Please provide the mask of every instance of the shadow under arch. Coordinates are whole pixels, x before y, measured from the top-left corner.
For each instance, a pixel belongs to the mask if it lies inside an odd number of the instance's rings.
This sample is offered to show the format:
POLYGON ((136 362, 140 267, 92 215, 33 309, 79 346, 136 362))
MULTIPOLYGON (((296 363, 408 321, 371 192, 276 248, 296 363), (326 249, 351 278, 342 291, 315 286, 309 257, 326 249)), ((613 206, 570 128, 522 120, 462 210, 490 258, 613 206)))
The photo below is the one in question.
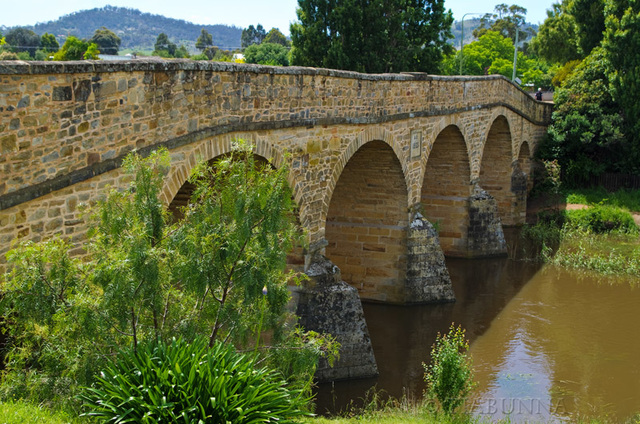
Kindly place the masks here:
POLYGON ((363 144, 350 158, 342 170, 331 196, 325 222, 326 256, 340 268, 343 279, 358 290, 362 299, 395 303, 404 302, 404 282, 406 274, 408 211, 408 191, 401 163, 391 146, 383 141, 375 140, 363 144))
POLYGON ((509 225, 513 224, 512 210, 514 199, 514 195, 511 190, 511 180, 513 171, 512 162, 512 134, 508 119, 503 115, 498 115, 493 121, 488 132, 483 148, 479 176, 479 185, 491 195, 496 200, 499 216, 504 224, 509 225))
POLYGON ((456 125, 449 125, 440 132, 434 142, 426 162, 420 198, 424 212, 425 218, 438 228, 440 243, 442 249, 447 256, 465 256, 467 249, 467 234, 469 222, 468 205, 472 187, 471 182, 471 171, 467 145, 464 140, 464 136, 456 125))
MULTIPOLYGON (((398 160, 405 180, 405 187, 409 187, 410 183, 408 173, 406 156, 401 147, 393 143, 392 136, 384 129, 375 128, 363 132, 357 138, 350 142, 346 149, 340 155, 330 173, 331 178, 329 180, 323 196, 322 209, 320 219, 321 223, 326 222, 329 206, 337 184, 347 164, 360 148, 371 141, 379 141, 384 143, 393 150, 393 152, 398 160)), ((407 197, 407 202, 405 209, 409 206, 408 203, 409 199, 407 197)))

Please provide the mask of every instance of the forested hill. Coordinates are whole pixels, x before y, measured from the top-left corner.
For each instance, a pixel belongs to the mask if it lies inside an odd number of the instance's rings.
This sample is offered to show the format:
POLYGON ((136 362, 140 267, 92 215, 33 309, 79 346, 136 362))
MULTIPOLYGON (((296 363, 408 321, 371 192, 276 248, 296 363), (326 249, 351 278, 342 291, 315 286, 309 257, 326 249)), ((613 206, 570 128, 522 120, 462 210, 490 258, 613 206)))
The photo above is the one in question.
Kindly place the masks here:
POLYGON ((180 20, 143 12, 134 9, 110 6, 75 12, 64 16, 54 21, 39 23, 29 28, 41 35, 46 32, 54 34, 60 41, 70 34, 80 38, 89 38, 93 36, 95 30, 103 26, 115 32, 122 40, 121 49, 134 48, 152 50, 158 34, 164 31, 175 44, 185 43, 192 50, 203 27, 212 35, 214 45, 224 49, 239 48, 242 29, 234 26, 220 25, 200 25, 180 20))

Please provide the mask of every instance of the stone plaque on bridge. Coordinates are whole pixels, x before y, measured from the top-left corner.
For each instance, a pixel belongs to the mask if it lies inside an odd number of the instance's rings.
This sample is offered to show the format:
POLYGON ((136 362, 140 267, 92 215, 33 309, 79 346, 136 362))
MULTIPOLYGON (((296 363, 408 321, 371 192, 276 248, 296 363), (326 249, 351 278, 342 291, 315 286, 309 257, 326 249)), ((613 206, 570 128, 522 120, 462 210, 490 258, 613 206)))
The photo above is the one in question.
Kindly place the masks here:
POLYGON ((411 158, 415 158, 420 157, 422 149, 422 130, 411 130, 411 158))

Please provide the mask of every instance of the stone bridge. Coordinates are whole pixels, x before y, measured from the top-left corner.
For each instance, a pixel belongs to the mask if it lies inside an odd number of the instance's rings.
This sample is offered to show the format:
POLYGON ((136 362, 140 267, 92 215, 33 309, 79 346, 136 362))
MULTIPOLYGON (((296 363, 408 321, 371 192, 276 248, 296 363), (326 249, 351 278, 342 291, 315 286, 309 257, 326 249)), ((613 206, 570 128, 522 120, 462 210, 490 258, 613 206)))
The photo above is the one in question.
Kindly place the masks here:
POLYGON ((313 282, 297 292, 301 320, 309 327, 328 329, 343 338, 343 365, 327 372, 326 378, 371 375, 376 367, 362 359, 368 338, 359 302, 344 301, 355 298, 394 303, 418 303, 454 300, 443 256, 481 257, 507 253, 501 226, 524 223, 527 191, 531 184, 531 155, 549 123, 552 107, 536 101, 503 77, 444 77, 421 74, 370 75, 336 70, 185 61, 136 60, 125 62, 0 62, 0 257, 16 240, 41 240, 57 235, 71 238, 80 254, 86 230, 80 205, 96 203, 108 186, 121 186, 128 181, 119 164, 133 149, 144 155, 159 147, 169 148, 173 164, 162 197, 168 208, 175 210, 189 195, 187 177, 198 160, 211 160, 230 151, 233 139, 248 139, 255 147, 255 153, 278 167, 288 161, 290 182, 299 210, 299 219, 308 236, 308 247, 291 265, 303 265, 313 282), (351 360, 348 353, 354 325, 343 328, 345 320, 362 320, 351 360))

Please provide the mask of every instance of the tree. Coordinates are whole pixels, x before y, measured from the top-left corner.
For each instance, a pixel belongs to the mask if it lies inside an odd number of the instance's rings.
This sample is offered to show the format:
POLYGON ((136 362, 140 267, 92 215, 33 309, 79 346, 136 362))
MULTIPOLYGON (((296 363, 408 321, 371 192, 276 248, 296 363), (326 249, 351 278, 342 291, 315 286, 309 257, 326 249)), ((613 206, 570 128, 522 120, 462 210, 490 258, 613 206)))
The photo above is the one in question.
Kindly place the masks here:
POLYGON ((276 28, 272 28, 267 34, 264 39, 262 43, 272 43, 279 44, 286 47, 290 44, 285 35, 276 28))
POLYGON ((548 139, 540 148, 540 155, 542 159, 559 161, 563 181, 573 184, 578 184, 588 181, 589 177, 604 172, 621 172, 633 158, 624 134, 623 118, 619 106, 614 100, 611 89, 611 84, 605 72, 608 63, 605 50, 598 47, 576 67, 574 71, 566 80, 563 86, 557 89, 554 98, 556 105, 548 139))
POLYGON ((176 52, 178 48, 176 44, 171 42, 168 37, 165 33, 160 33, 157 38, 154 46, 154 50, 153 54, 158 56, 165 57, 175 57, 176 52))
POLYGON ((17 52, 28 52, 32 58, 40 45, 40 38, 34 31, 24 28, 15 28, 7 33, 5 37, 5 42, 12 47, 12 51, 17 52))
POLYGON ((254 44, 246 48, 244 52, 245 62, 248 63, 254 63, 267 65, 284 66, 288 66, 289 64, 287 48, 279 44, 264 42, 258 45, 254 44))
POLYGON ((184 218, 171 224, 160 197, 169 165, 169 154, 165 151, 154 152, 147 159, 130 154, 123 163, 124 172, 131 177, 130 186, 123 190, 113 190, 91 210, 88 254, 82 261, 69 257, 70 243, 54 238, 41 244, 27 243, 6 254, 12 270, 0 284, 0 315, 9 338, 8 353, 0 389, 3 395, 29 399, 35 402, 73 402, 80 386, 91 386, 102 366, 124 348, 136 352, 142 342, 168 342, 174 337, 182 337, 188 342, 202 338, 210 347, 219 342, 260 354, 261 363, 273 364, 292 385, 308 389, 318 357, 326 349, 331 359, 336 353, 336 344, 317 335, 292 328, 285 307, 289 299, 288 283, 297 283, 300 277, 285 270, 287 254, 292 245, 300 241, 286 166, 278 170, 257 164, 250 146, 238 142, 230 154, 212 164, 198 163, 189 181, 196 186, 190 205, 184 209, 184 218), (288 361, 271 359, 287 357, 311 374, 291 374, 288 361), (272 335, 269 348, 260 336, 266 330, 272 335))
POLYGON ((266 32, 260 23, 255 27, 252 25, 242 31, 241 40, 241 45, 243 49, 253 44, 259 44, 263 41, 266 36, 266 32))
POLYGON ((201 33, 196 42, 195 47, 201 51, 203 52, 209 47, 213 46, 213 40, 212 35, 207 32, 206 29, 202 28, 201 33))
POLYGON ((41 36, 41 38, 40 47, 44 50, 48 52, 54 52, 58 50, 59 50, 60 46, 57 40, 53 34, 45 33, 41 36))
POLYGON ((102 53, 110 55, 117 55, 119 48, 121 44, 121 39, 115 33, 103 26, 99 29, 96 30, 93 36, 89 41, 89 43, 95 43, 102 53))
POLYGON ((530 41, 530 48, 540 57, 553 63, 561 64, 582 58, 579 47, 575 23, 573 16, 567 12, 566 5, 555 3, 552 10, 547 10, 547 17, 544 22, 539 28, 537 35, 530 41))
POLYGON ((483 16, 480 21, 480 26, 473 31, 474 37, 479 38, 488 31, 496 31, 515 42, 516 30, 519 32, 518 37, 520 43, 535 33, 532 28, 522 28, 526 22, 525 19, 527 9, 515 4, 510 6, 506 4, 497 4, 494 9, 494 13, 488 13, 483 16))
MULTIPOLYGON (((637 94, 640 89, 640 37, 640 4, 634 1, 622 0, 615 1, 607 0, 605 12, 606 16, 606 31, 602 44, 608 59, 607 75, 613 86, 613 95, 623 111, 627 129, 626 133, 634 146, 633 150, 636 158, 640 158, 640 105, 637 94)), ((636 171, 640 166, 636 166, 636 171)), ((637 159, 633 162, 638 163, 637 159)))
POLYGON ((298 21, 290 26, 293 45, 292 62, 297 65, 326 67, 366 72, 389 72, 412 71, 434 72, 438 70, 444 52, 453 50, 446 40, 451 37, 452 13, 445 11, 443 0, 342 0, 335 2, 324 0, 299 0, 298 21))
POLYGON ((581 49, 584 58, 590 53, 592 49, 599 45, 603 38, 603 34, 605 29, 604 0, 573 0, 568 3, 567 8, 568 12, 573 16, 578 37, 578 42, 581 49))
POLYGON ((69 36, 65 41, 62 47, 54 55, 54 60, 61 61, 91 59, 98 59, 99 51, 96 44, 81 40, 73 36, 69 36))

